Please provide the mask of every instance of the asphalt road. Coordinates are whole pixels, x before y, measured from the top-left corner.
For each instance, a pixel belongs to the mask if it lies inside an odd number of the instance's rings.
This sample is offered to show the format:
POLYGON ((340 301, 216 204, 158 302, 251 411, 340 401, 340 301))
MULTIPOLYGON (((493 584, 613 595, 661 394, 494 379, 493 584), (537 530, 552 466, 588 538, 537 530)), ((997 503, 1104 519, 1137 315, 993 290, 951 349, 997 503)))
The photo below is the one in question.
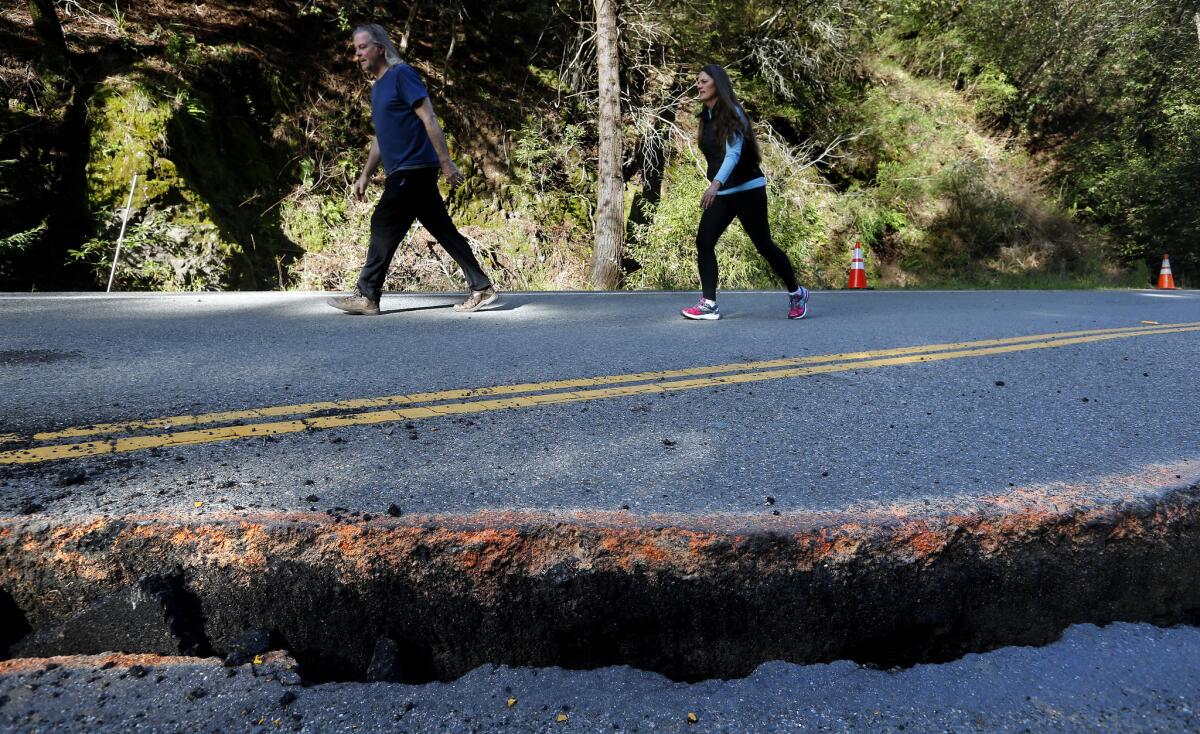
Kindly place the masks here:
POLYGON ((225 670, 217 660, 142 661, 139 668, 108 662, 109 656, 0 663, 0 728, 14 732, 178 731, 215 732, 749 732, 1190 732, 1200 730, 1200 630, 1189 628, 1160 629, 1145 625, 1115 624, 1103 629, 1084 624, 1068 629, 1061 640, 1042 648, 1006 648, 940 665, 919 665, 904 670, 881 671, 846 662, 808 666, 767 662, 747 678, 684 684, 626 667, 579 671, 481 666, 453 683, 412 686, 379 683, 285 686, 248 666, 225 670))
POLYGON ((333 311, 315 294, 0 295, 0 435, 0 513, 35 511, 60 517, 83 514, 341 507, 377 512, 393 502, 407 512, 466 512, 483 509, 586 509, 692 513, 839 510, 899 503, 964 502, 1044 483, 1121 489, 1123 478, 1155 471, 1200 474, 1200 332, 1166 326, 1200 321, 1200 292, 1111 292, 815 292, 809 319, 788 322, 784 296, 764 293, 723 293, 721 322, 689 322, 677 316, 692 294, 628 293, 506 294, 500 307, 465 317, 450 310, 458 294, 386 295, 382 317, 351 317, 333 311), (477 394, 333 405, 329 402, 530 383, 498 397, 477 394), (34 437, 99 423, 168 419, 173 425, 119 426, 102 435, 34 437), (58 459, 62 446, 90 443, 100 455, 58 459), (191 445, 174 445, 182 431, 215 430, 191 445), (274 406, 272 415, 203 417, 274 406), (276 435, 230 436, 269 423, 276 435), (898 350, 880 356, 819 358, 863 351, 898 350), (52 452, 28 461, 18 454, 32 450, 52 452), (648 378, 641 372, 693 370, 648 378), (444 415, 418 405, 453 406, 444 415), (546 381, 585 379, 567 388, 546 381), (1034 338, 1084 331, 1083 337, 1034 338), (938 351, 931 345, 971 343, 938 351))

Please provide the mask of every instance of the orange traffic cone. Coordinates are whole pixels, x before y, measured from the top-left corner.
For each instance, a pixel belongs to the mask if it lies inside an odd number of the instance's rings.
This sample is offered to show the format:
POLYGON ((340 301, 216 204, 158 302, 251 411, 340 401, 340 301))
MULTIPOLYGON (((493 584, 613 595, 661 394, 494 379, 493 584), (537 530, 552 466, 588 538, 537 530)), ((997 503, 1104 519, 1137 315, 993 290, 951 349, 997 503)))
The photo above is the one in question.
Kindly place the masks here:
POLYGON ((1169 261, 1168 255, 1164 254, 1157 285, 1157 289, 1176 289, 1169 261))
POLYGON ((861 247, 861 243, 856 243, 853 250, 852 259, 847 288, 850 289, 867 289, 867 284, 863 256, 861 247))

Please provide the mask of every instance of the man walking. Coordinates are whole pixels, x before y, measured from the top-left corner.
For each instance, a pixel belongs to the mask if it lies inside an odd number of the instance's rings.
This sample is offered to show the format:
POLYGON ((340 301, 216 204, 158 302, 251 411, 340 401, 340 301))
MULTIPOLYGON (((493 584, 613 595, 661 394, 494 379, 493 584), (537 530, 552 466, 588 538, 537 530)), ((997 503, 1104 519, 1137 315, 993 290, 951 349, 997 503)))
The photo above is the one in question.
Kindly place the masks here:
POLYGON ((372 214, 370 244, 354 295, 327 299, 328 304, 348 313, 379 315, 379 301, 389 266, 396 249, 415 220, 419 220, 462 269, 471 292, 466 301, 453 307, 458 312, 472 312, 495 302, 499 298, 489 278, 483 273, 465 237, 459 232, 449 216, 436 184, 439 168, 452 189, 462 183, 463 176, 450 157, 445 138, 433 110, 428 91, 417 72, 403 61, 379 24, 359 26, 352 35, 356 59, 363 71, 374 79, 371 92, 375 136, 363 171, 355 184, 355 195, 362 201, 370 179, 381 162, 387 174, 384 192, 372 214))

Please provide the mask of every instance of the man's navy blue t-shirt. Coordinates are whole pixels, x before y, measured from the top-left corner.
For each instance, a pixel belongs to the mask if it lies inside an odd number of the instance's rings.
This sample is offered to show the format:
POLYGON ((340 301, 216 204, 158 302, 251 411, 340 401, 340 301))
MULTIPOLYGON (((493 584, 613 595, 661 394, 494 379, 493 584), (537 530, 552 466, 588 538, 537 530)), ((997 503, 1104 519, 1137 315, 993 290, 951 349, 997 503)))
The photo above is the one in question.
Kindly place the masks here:
POLYGON ((389 175, 399 170, 435 167, 439 166, 439 160, 422 121, 413 110, 429 93, 417 72, 407 64, 401 63, 391 67, 371 88, 373 118, 382 164, 389 175))

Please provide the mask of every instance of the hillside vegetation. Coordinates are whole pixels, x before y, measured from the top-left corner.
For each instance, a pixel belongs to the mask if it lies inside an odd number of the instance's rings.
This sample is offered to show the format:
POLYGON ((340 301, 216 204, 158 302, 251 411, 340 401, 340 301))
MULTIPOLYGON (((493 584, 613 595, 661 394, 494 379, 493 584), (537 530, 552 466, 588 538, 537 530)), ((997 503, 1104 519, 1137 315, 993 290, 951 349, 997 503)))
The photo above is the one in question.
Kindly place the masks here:
MULTIPOLYGON (((1200 29, 1185 2, 857 0, 797 4, 751 0, 628 0, 620 8, 627 225, 623 288, 696 288, 693 242, 704 180, 696 155, 694 77, 703 62, 726 64, 757 127, 769 183, 773 232, 809 285, 844 286, 851 243, 864 242, 872 284, 899 287, 1075 287, 1147 284, 1163 251, 1170 251, 1178 281, 1200 272, 1200 29)), ((585 288, 596 199, 595 51, 590 6, 508 0, 388 3, 272 0, 118 5, 79 0, 30 0, 0 11, 0 278, 1 289, 104 288, 132 179, 138 177, 116 280, 118 289, 343 289, 351 286, 365 251, 370 211, 383 179, 363 204, 348 196, 370 141, 369 85, 350 58, 349 33, 358 22, 380 22, 410 40, 403 54, 425 76, 467 184, 448 196, 455 217, 503 289, 585 288), (59 47, 46 16, 62 25, 59 47)), ((456 267, 418 226, 401 249, 387 283, 393 289, 460 288, 456 267)), ((774 287, 771 274, 736 225, 719 248, 723 288, 774 287)))

